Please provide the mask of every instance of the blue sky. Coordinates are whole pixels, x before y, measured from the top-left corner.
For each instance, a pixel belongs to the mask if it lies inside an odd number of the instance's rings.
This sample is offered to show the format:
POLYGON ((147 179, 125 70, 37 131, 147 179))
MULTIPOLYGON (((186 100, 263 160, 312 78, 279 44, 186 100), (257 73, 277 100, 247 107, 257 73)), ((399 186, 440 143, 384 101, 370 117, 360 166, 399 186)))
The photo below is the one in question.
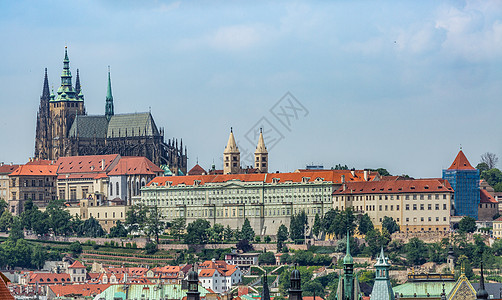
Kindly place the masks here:
POLYGON ((290 171, 312 163, 330 167, 339 163, 358 168, 386 168, 393 174, 407 174, 417 177, 441 177, 441 169, 450 166, 461 144, 472 164, 477 164, 482 153, 489 151, 502 157, 501 128, 498 121, 502 107, 502 1, 295 1, 253 2, 245 1, 1 1, 0 6, 0 141, 0 161, 23 163, 33 156, 36 113, 42 88, 44 67, 48 68, 50 86, 59 87, 64 48, 67 44, 73 76, 79 68, 88 114, 103 114, 106 94, 107 65, 111 66, 115 113, 152 111, 158 127, 165 127, 167 137, 182 138, 188 149, 190 167, 198 161, 206 169, 214 162, 220 169, 222 153, 232 126, 242 152, 254 152, 254 134, 263 125, 268 140, 275 144, 270 150, 270 171, 290 171), (289 117, 280 114, 281 107, 289 117), (298 111, 290 108, 292 102, 298 111))

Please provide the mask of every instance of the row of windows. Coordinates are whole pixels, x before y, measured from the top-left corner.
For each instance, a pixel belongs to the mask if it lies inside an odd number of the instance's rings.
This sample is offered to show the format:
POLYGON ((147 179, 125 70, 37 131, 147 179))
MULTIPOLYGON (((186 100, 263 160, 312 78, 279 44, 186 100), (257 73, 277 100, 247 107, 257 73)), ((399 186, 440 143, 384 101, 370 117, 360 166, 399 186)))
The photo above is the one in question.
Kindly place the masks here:
MULTIPOLYGON (((346 201, 359 201, 368 200, 366 201, 375 200, 400 200, 402 196, 398 195, 363 195, 359 196, 346 196, 346 201)), ((410 195, 404 195, 404 200, 432 200, 447 199, 447 194, 414 194, 410 195)), ((334 200, 338 201, 338 196, 336 196, 334 200)), ((344 196, 340 196, 342 201, 343 197, 344 196)))
MULTIPOLYGON (((443 203, 442 209, 444 210, 448 210, 447 205, 446 203, 443 203)), ((440 204, 438 204, 436 203, 434 207, 435 207, 435 210, 440 210, 440 204)), ((427 206, 427 210, 433 210, 432 208, 432 204, 428 204, 427 206)), ((424 204, 420 204, 420 210, 425 210, 425 206, 424 204)), ((410 204, 406 204, 405 209, 406 210, 410 210, 410 204)), ((418 207, 417 204, 413 204, 413 210, 417 210, 418 207)))

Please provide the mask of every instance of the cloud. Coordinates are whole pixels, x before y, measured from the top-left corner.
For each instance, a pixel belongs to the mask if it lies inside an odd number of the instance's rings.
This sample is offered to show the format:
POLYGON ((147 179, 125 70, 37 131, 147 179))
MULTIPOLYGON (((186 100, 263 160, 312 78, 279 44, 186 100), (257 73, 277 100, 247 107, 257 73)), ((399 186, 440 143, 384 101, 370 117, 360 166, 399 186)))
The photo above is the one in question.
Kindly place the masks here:
POLYGON ((207 37, 209 44, 216 49, 225 50, 239 50, 248 49, 257 45, 264 37, 264 30, 262 26, 258 25, 237 25, 233 26, 221 27, 207 37))

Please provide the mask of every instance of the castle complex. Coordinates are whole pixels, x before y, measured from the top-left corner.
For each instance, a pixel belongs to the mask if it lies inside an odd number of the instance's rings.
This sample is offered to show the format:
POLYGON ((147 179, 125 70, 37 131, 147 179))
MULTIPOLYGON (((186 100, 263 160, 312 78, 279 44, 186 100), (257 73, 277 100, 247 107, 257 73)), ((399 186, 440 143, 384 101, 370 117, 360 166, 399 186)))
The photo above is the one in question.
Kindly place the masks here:
POLYGON ((164 130, 157 128, 151 113, 141 113, 115 114, 112 94, 110 72, 108 72, 108 85, 105 106, 105 115, 87 115, 84 103, 84 97, 81 87, 78 69, 74 88, 72 82, 67 51, 66 48, 61 79, 61 85, 55 94, 50 92, 46 68, 43 87, 37 119, 35 145, 35 157, 41 159, 56 160, 60 157, 83 155, 119 154, 125 156, 143 156, 172 173, 178 175, 186 174, 187 160, 187 152, 181 140, 179 146, 177 139, 170 140, 166 143, 164 139, 164 130))

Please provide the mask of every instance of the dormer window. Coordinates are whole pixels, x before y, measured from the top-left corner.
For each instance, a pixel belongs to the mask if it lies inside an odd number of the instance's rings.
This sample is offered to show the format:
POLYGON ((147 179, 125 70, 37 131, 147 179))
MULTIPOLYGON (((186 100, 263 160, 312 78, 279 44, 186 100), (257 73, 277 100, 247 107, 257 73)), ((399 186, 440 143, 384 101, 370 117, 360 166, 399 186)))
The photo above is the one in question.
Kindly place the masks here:
POLYGON ((280 180, 280 178, 273 178, 272 181, 273 184, 277 184, 280 180))
POLYGON ((306 183, 309 182, 310 178, 311 177, 302 177, 302 183, 306 183))

